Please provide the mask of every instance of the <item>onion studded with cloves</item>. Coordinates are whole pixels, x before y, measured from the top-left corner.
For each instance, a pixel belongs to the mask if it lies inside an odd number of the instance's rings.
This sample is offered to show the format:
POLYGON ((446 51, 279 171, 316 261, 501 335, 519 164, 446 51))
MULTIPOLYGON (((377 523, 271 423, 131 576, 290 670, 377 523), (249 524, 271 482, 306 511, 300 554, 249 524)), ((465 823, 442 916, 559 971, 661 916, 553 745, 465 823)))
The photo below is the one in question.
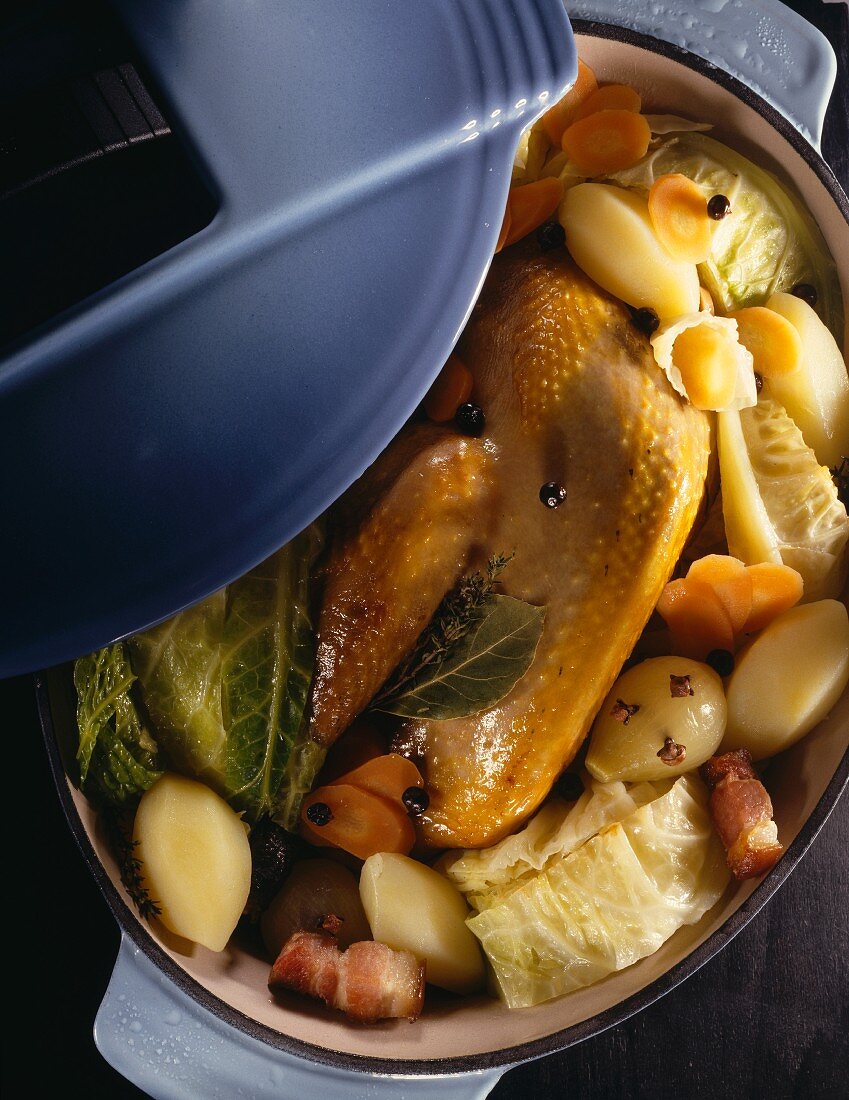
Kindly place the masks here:
POLYGON ((585 766, 600 781, 654 781, 674 777, 699 766, 713 755, 725 732, 727 713, 726 699, 721 679, 709 665, 682 657, 659 657, 642 662, 622 674, 614 684, 595 721, 585 766))
POLYGON ((341 864, 325 859, 309 859, 297 863, 286 881, 262 916, 261 930, 264 943, 271 957, 276 958, 283 946, 294 933, 299 931, 314 932, 326 931, 328 917, 334 917, 333 932, 343 949, 353 943, 371 938, 371 932, 360 898, 358 882, 354 874, 341 864))

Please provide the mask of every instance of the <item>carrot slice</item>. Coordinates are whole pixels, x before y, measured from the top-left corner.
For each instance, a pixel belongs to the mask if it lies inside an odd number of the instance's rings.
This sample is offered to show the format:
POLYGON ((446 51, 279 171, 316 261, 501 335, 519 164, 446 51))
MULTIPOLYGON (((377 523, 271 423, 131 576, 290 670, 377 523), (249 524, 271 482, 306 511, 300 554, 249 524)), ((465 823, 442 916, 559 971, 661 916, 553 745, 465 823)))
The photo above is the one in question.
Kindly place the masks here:
POLYGON ((610 84, 598 88, 587 96, 578 107, 573 116, 572 121, 574 122, 587 117, 601 110, 625 110, 635 112, 640 112, 642 103, 639 93, 631 87, 623 84, 610 84))
POLYGON ((574 121, 574 112, 588 96, 597 90, 598 84, 593 71, 579 58, 576 81, 570 90, 542 116, 541 124, 553 146, 559 146, 565 129, 574 121))
POLYGON ((714 554, 705 556, 693 562, 687 574, 687 578, 706 582, 713 588, 729 615, 734 633, 739 634, 743 629, 752 610, 753 590, 752 578, 743 562, 731 556, 714 554))
POLYGON ((453 418, 458 407, 469 400, 473 386, 473 379, 470 371, 457 356, 452 354, 443 367, 424 399, 424 408, 429 418, 436 423, 446 423, 453 418))
POLYGON ((700 324, 686 329, 677 336, 673 345, 672 354, 673 363, 680 370, 683 384, 689 399, 696 408, 703 410, 715 410, 726 408, 733 398, 736 386, 737 364, 733 342, 723 333, 707 325, 700 324))
POLYGON ((579 171, 591 176, 623 169, 633 166, 646 154, 651 136, 649 125, 643 116, 632 111, 622 110, 602 110, 576 122, 567 128, 563 135, 562 146, 579 171))
POLYGON ((712 223, 707 212, 707 201, 697 184, 682 174, 674 173, 659 176, 651 186, 648 197, 648 208, 654 231, 668 253, 675 259, 698 264, 707 261, 711 251, 712 223))
POLYGON ((552 177, 546 177, 528 184, 511 188, 508 200, 508 209, 510 216, 510 226, 505 239, 505 245, 510 245, 518 241, 551 217, 557 209, 563 196, 564 188, 560 180, 552 177))
POLYGON ((400 803, 404 792, 411 787, 423 787, 424 781, 419 771, 411 761, 399 754, 391 753, 374 758, 339 778, 340 783, 357 787, 391 801, 400 803))
POLYGON ((747 571, 752 581, 753 591, 752 608, 744 627, 746 633, 759 631, 769 624, 773 619, 799 602, 803 594, 803 579, 799 573, 791 567, 778 563, 763 563, 748 567, 747 571))
POLYGON ((747 307, 729 314, 737 323, 739 341, 751 352, 754 362, 754 370, 764 378, 781 377, 796 371, 802 366, 803 350, 800 336, 794 325, 779 313, 762 306, 747 307))
POLYGON ((669 627, 675 654, 702 661, 714 648, 734 652, 734 632, 730 617, 712 586, 702 580, 687 578, 667 583, 656 608, 669 627))
POLYGON ((495 253, 500 252, 504 246, 511 226, 511 213, 508 201, 505 211, 495 249, 495 253))
POLYGON ((317 785, 328 784, 373 759, 385 755, 388 747, 388 739, 373 722, 366 718, 357 718, 330 749, 317 778, 317 785))
POLYGON ((338 847, 363 860, 378 852, 398 852, 407 855, 415 842, 415 830, 407 814, 402 807, 360 788, 346 784, 333 784, 315 789, 304 800, 301 811, 302 830, 307 839, 320 846, 338 847), (320 825, 310 819, 309 814, 313 806, 313 816, 320 821, 322 811, 328 816, 325 824, 320 825))

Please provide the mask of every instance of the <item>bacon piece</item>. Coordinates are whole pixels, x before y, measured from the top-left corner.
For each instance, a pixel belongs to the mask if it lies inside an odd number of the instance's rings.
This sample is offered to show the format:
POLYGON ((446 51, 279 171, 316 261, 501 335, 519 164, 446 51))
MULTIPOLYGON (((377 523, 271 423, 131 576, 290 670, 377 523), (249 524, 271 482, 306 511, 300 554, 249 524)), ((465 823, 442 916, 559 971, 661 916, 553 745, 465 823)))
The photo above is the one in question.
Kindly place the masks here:
POLYGON ((726 850, 728 865, 737 880, 760 876, 771 869, 782 854, 783 848, 778 839, 770 797, 754 770, 750 753, 744 749, 711 758, 699 770, 711 793, 710 808, 715 828, 726 850))
POLYGON ((356 1020, 370 1022, 388 1018, 416 1019, 423 1009, 425 966, 409 952, 395 950, 382 943, 367 940, 352 944, 342 953, 335 938, 329 934, 297 931, 285 943, 271 971, 268 987, 273 991, 287 989, 318 998, 356 1020))

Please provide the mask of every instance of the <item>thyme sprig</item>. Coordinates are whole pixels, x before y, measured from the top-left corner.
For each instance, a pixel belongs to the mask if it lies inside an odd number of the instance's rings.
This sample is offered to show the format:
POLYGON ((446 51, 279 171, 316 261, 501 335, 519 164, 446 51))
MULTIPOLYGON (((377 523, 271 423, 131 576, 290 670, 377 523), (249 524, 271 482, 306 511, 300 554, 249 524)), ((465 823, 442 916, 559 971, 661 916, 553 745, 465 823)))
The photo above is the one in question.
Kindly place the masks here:
POLYGON ((132 815, 110 806, 104 806, 100 813, 100 820, 103 825, 108 845, 118 865, 121 880, 130 897, 136 906, 142 918, 149 921, 162 913, 159 904, 151 898, 144 883, 142 872, 142 862, 135 853, 139 841, 131 840, 132 815))
POLYGON ((838 498, 849 511, 849 457, 843 456, 839 464, 832 468, 830 472, 837 489, 838 498))
POLYGON ((404 693, 428 667, 442 660, 452 647, 465 637, 475 622, 475 615, 491 592, 496 581, 513 557, 512 553, 508 555, 495 555, 489 559, 484 573, 477 571, 462 578, 454 588, 445 595, 428 625, 419 637, 411 653, 396 669, 371 702, 371 709, 380 709, 381 704, 404 693))

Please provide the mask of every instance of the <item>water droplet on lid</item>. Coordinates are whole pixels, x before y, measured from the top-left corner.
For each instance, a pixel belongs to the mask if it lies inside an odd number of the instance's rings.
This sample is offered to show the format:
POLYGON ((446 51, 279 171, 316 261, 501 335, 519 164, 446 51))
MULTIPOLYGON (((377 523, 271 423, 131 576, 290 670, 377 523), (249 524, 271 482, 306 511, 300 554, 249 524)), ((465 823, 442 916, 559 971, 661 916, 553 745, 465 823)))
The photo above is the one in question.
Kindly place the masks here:
POLYGON ((178 1025, 182 1019, 181 1013, 177 1010, 171 1010, 164 1017, 166 1023, 173 1026, 178 1025))

